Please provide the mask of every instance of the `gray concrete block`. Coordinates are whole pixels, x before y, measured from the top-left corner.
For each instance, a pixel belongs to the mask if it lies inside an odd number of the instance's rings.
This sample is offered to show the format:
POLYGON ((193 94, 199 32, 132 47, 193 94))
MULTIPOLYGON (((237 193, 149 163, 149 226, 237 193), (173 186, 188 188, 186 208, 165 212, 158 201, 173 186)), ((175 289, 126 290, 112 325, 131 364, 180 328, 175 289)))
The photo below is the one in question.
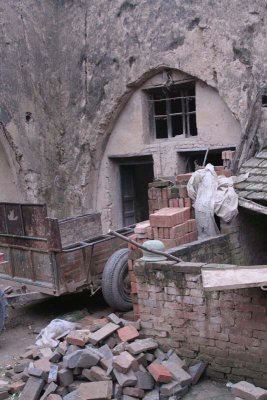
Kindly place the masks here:
POLYGON ((135 386, 137 383, 137 378, 135 374, 132 370, 130 370, 126 373, 121 373, 115 369, 113 369, 113 372, 117 380, 119 385, 123 387, 130 386, 135 386))

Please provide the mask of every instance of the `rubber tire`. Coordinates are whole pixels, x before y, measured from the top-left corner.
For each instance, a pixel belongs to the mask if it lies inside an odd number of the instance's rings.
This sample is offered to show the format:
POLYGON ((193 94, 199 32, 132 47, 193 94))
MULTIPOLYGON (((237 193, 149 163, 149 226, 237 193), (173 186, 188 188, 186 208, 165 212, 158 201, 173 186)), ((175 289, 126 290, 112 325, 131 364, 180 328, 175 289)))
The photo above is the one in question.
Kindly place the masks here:
POLYGON ((105 300, 113 309, 121 311, 130 311, 133 307, 131 297, 131 295, 127 296, 123 289, 121 279, 121 275, 128 272, 128 260, 129 250, 126 248, 118 250, 112 254, 106 263, 103 273, 102 278, 102 292, 105 300), (124 270, 127 269, 127 271, 124 270))
POLYGON ((4 328, 6 319, 7 319, 7 306, 8 304, 6 299, 5 296, 4 292, 1 289, 0 292, 0 334, 4 328))

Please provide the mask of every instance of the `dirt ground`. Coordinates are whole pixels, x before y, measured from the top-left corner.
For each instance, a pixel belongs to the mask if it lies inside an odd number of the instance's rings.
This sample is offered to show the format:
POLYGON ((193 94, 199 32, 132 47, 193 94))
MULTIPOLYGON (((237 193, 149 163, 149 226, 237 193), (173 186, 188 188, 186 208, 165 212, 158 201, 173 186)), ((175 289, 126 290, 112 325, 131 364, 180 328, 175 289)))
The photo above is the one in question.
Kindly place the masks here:
MULTIPOLYGON (((37 335, 53 318, 62 318, 70 320, 77 320, 89 314, 99 318, 108 314, 111 312, 104 301, 101 295, 96 295, 92 298, 84 294, 66 296, 58 299, 54 298, 47 300, 43 300, 29 306, 20 307, 14 310, 10 309, 5 331, 0 336, 0 379, 4 373, 6 365, 12 364, 27 347, 34 344, 37 335)), ((204 379, 204 380, 190 390, 190 392, 182 399, 187 400, 232 400, 233 398, 224 384, 204 379)))

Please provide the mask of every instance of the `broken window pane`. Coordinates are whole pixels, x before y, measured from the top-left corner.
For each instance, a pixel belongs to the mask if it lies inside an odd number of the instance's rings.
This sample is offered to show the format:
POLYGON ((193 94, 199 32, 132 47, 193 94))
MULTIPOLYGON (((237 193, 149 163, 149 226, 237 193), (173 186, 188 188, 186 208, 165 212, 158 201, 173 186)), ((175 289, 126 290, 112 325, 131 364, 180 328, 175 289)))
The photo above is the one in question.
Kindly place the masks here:
POLYGON ((167 117, 163 117, 165 118, 157 118, 155 119, 156 133, 156 138, 160 139, 163 138, 168 138, 168 132, 167 117))

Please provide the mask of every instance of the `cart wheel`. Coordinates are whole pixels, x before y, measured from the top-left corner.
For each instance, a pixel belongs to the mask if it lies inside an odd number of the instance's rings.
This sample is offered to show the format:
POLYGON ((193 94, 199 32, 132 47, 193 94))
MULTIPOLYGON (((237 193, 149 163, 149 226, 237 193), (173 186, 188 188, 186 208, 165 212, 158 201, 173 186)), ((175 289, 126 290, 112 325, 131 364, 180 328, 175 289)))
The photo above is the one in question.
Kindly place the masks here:
POLYGON ((132 309, 132 305, 130 285, 128 270, 128 260, 129 250, 124 248, 117 251, 111 255, 106 264, 103 272, 102 279, 102 290, 104 298, 106 301, 112 308, 123 311, 127 311, 132 309))
POLYGON ((0 292, 0 332, 4 329, 5 321, 7 318, 7 306, 8 304, 6 299, 5 296, 4 292, 1 289, 0 292))

